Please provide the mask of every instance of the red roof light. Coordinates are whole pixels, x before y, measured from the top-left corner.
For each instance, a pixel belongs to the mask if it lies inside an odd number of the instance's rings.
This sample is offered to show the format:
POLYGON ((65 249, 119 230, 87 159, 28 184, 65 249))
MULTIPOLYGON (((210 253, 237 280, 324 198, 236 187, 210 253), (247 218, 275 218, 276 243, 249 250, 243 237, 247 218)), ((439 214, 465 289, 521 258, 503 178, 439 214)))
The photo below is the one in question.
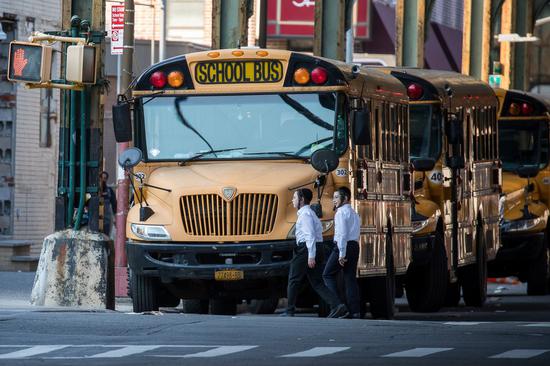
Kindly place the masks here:
POLYGON ((532 105, 528 103, 525 102, 521 104, 521 113, 524 115, 530 115, 533 113, 533 109, 534 109, 532 105))
POLYGON ((165 87, 167 80, 166 75, 161 71, 155 71, 150 77, 150 82, 153 86, 154 87, 158 89, 163 88, 165 87))
POLYGON ((410 99, 415 100, 420 99, 423 95, 424 92, 422 86, 418 84, 412 83, 414 84, 410 84, 407 88, 407 94, 410 99))
POLYGON ((313 69, 311 73, 311 78, 312 82, 318 85, 325 84, 328 79, 328 74, 327 70, 321 67, 316 67, 318 68, 313 69))

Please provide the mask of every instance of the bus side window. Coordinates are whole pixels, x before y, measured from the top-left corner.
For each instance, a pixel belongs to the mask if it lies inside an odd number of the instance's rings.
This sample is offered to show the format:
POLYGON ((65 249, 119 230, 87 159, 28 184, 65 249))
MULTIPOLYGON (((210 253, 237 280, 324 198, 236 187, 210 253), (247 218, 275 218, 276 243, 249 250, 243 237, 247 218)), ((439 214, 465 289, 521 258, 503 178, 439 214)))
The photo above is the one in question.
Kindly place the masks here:
POLYGON ((380 117, 381 113, 380 111, 380 107, 377 105, 375 108, 375 124, 374 122, 375 128, 375 132, 374 136, 376 136, 375 141, 376 141, 375 158, 375 159, 379 159, 381 156, 380 145, 381 147, 381 141, 380 134, 381 136, 380 129, 380 117))

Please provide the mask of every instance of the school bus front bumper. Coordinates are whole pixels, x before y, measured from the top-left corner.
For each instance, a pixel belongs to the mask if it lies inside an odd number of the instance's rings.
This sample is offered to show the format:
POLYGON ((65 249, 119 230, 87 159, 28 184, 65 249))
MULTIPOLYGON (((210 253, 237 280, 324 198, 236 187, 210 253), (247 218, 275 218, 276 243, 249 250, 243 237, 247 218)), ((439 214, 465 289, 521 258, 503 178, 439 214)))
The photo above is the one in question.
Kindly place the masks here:
POLYGON ((159 243, 127 241, 126 246, 128 265, 137 274, 161 278, 165 280, 174 279, 190 279, 228 281, 262 279, 276 277, 287 277, 293 249, 296 245, 294 240, 286 240, 284 241, 233 243, 210 243, 206 244, 186 243, 159 243))

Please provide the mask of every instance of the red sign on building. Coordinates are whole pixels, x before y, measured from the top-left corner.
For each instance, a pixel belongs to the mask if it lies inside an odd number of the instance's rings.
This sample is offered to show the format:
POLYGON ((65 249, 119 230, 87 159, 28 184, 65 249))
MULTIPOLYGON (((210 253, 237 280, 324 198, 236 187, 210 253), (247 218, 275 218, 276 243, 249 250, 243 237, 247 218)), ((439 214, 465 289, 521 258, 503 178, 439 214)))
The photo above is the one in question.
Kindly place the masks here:
MULTIPOLYGON (((314 33, 314 24, 315 0, 268 0, 268 11, 267 33, 268 37, 286 38, 312 38, 314 33)), ((370 0, 356 0, 354 10, 353 18, 354 36, 359 39, 366 39, 370 38, 370 29, 369 25, 370 21, 370 0)))

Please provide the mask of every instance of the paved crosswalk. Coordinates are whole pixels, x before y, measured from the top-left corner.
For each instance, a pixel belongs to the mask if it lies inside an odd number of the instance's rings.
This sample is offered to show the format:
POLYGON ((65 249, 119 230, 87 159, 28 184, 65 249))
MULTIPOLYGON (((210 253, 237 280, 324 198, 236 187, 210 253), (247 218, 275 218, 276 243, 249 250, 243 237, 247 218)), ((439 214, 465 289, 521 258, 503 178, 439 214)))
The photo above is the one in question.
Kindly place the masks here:
MULTIPOLYGON (((220 358, 231 355, 258 350, 264 355, 269 346, 251 345, 108 345, 94 344, 92 345, 0 345, 0 360, 15 359, 112 359, 127 357, 185 358, 220 358)), ((419 358, 444 355, 452 358, 452 352, 463 352, 459 349, 448 347, 434 347, 424 348, 423 347, 397 350, 393 352, 371 355, 375 357, 392 358, 419 358)), ((365 352, 361 349, 345 346, 335 346, 325 347, 319 346, 304 349, 296 352, 273 355, 277 358, 305 358, 328 357, 345 352, 365 352)), ((498 353, 487 352, 482 358, 508 359, 526 359, 550 356, 550 349, 523 349, 517 348, 498 353)))

